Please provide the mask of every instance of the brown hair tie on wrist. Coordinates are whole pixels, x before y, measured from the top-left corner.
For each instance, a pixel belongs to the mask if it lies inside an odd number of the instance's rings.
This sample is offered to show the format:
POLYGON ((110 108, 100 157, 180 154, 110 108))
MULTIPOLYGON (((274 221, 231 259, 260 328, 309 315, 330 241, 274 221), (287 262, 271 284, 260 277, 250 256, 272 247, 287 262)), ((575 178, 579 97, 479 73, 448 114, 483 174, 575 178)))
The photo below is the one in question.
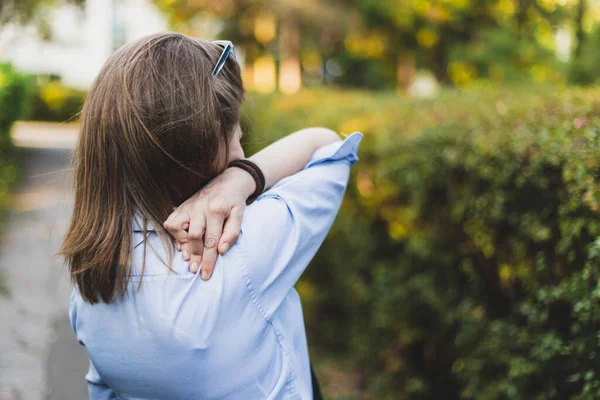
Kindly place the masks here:
POLYGON ((228 168, 235 167, 242 169, 250 174, 254 180, 256 185, 256 189, 252 195, 250 199, 254 199, 264 192, 266 183, 264 175, 260 168, 253 162, 247 159, 239 159, 233 161, 229 163, 228 168))

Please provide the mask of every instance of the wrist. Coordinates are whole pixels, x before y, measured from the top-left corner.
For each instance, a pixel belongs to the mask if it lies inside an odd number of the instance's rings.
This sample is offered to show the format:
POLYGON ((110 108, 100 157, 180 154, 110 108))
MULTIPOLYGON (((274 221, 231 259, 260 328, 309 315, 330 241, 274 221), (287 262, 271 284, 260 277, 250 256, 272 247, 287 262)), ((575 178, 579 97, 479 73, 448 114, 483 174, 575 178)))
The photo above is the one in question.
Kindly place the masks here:
POLYGON ((228 167, 223 173, 235 186, 235 187, 246 199, 250 198, 256 189, 256 183, 254 179, 250 173, 243 169, 235 166, 228 167))
POLYGON ((235 167, 243 170, 249 174, 253 179, 255 183, 255 189, 250 198, 256 198, 262 194, 265 189, 266 185, 266 179, 260 167, 255 163, 247 159, 238 159, 230 162, 228 167, 235 167))

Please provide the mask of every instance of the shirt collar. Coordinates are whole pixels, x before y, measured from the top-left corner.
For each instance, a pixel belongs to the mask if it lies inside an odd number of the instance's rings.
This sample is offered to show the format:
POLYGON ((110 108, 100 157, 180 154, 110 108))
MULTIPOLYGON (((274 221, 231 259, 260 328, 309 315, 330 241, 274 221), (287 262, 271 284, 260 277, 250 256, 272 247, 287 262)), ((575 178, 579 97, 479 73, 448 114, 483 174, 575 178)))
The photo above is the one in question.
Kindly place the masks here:
MULTIPOLYGON (((143 230, 144 225, 143 223, 144 219, 142 215, 139 211, 134 212, 133 223, 133 231, 136 232, 143 232, 144 228, 143 230)), ((155 227, 152 222, 148 221, 146 224, 146 231, 156 231, 155 227)))

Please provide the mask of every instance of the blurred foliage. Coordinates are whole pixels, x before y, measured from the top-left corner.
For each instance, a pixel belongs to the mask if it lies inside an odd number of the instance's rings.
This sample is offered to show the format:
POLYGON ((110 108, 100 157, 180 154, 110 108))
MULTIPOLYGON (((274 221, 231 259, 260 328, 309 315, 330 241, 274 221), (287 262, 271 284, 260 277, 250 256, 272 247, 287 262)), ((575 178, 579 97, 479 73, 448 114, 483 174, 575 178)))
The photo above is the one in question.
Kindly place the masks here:
POLYGON ((597 49, 600 48, 600 29, 597 28, 594 32, 587 37, 586 40, 582 45, 581 55, 572 61, 569 66, 568 73, 568 78, 570 82, 579 85, 589 85, 597 83, 600 78, 600 54, 597 49))
MULTIPOLYGON (((589 34, 600 19, 598 3, 581 0, 413 0, 406 1, 380 0, 252 0, 151 0, 164 14, 174 30, 200 37, 222 36, 231 40, 242 50, 246 64, 251 64, 267 55, 277 64, 291 57, 300 61, 304 84, 310 86, 325 84, 374 89, 406 88, 413 82, 415 69, 428 69, 443 84, 463 86, 482 79, 503 83, 530 81, 555 83, 565 81, 565 64, 557 58, 557 32, 564 32, 570 39, 571 66, 567 72, 568 78, 579 85, 596 82, 599 73, 595 67, 597 40, 589 34)), ((10 22, 37 24, 42 37, 50 39, 53 35, 45 15, 50 7, 65 4, 85 5, 85 0, 10 0, 0 2, 0 25, 10 22)))
POLYGON ((10 130, 14 122, 18 119, 22 118, 27 112, 30 92, 29 87, 29 78, 24 74, 18 72, 10 64, 0 64, 0 208, 5 208, 8 200, 8 192, 14 185, 17 179, 17 169, 16 165, 17 159, 12 144, 10 136, 10 130))
POLYGON ((432 71, 440 83, 464 85, 481 78, 502 82, 540 81, 553 83, 564 81, 564 67, 555 55, 557 29, 566 29, 574 32, 571 50, 576 60, 596 51, 592 49, 581 50, 579 42, 583 45, 586 32, 585 24, 593 23, 598 16, 594 4, 586 6, 585 0, 413 0, 401 2, 388 0, 362 0, 349 2, 342 0, 317 1, 273 0, 252 1, 240 0, 153 0, 165 14, 176 29, 202 37, 206 35, 206 16, 217 17, 222 23, 221 35, 230 39, 243 48, 246 60, 250 62, 267 53, 278 60, 291 48, 301 58, 305 82, 335 83, 344 86, 380 89, 405 86, 410 79, 410 71, 401 72, 403 64, 432 71), (275 33, 290 28, 302 32, 299 45, 288 43, 285 35, 275 34, 265 35, 262 27, 265 18, 276 21, 275 33), (328 61, 335 63, 333 71, 327 65, 328 61))
POLYGON ((0 27, 11 23, 22 24, 35 24, 39 33, 44 39, 49 39, 53 36, 49 25, 46 19, 48 10, 59 5, 72 4, 81 7, 85 4, 86 0, 0 0, 0 27))
POLYGON ((9 64, 0 64, 0 149, 8 147, 10 142, 9 136, 9 132, 13 122, 26 114, 30 92, 29 87, 29 79, 26 75, 19 72, 9 64))
MULTIPOLYGON (((465 78, 476 78, 478 72, 482 72, 493 80, 497 75, 488 76, 487 71, 490 67, 503 68, 509 67, 523 74, 527 72, 527 64, 515 63, 515 53, 503 51, 512 46, 522 48, 525 41, 539 52, 545 47, 553 49, 553 27, 557 22, 568 23, 569 7, 554 1, 547 2, 492 0, 449 0, 441 1, 413 0, 405 2, 362 0, 356 3, 357 10, 362 17, 362 29, 369 34, 380 34, 388 45, 383 52, 383 60, 393 61, 407 53, 413 53, 419 67, 426 68, 434 72, 438 80, 443 83, 452 82, 462 84, 465 78), (462 49, 473 48, 478 53, 477 68, 473 68, 468 57, 456 60, 456 53, 462 49), (451 61, 457 61, 466 64, 466 69, 470 70, 468 75, 456 73, 451 61), (510 41, 509 47, 497 41, 487 44, 487 40, 501 38, 504 43, 510 41), (499 52, 481 48, 484 42, 484 46, 501 47, 499 52)), ((365 51, 355 51, 356 56, 364 55, 365 51)), ((536 59, 537 63, 542 64, 547 59, 536 59)), ((513 74, 500 77, 503 82, 513 74)))
POLYGON ((82 107, 86 92, 82 90, 64 85, 60 80, 51 78, 47 76, 37 76, 32 78, 32 91, 30 111, 27 115, 27 120, 46 121, 63 122, 76 119, 82 107))
POLYGON ((250 153, 291 131, 308 126, 325 126, 347 133, 358 130, 365 133, 359 162, 353 170, 347 194, 334 227, 298 287, 303 300, 310 341, 320 351, 350 357, 359 377, 354 380, 375 399, 600 399, 600 363, 597 358, 600 338, 600 239, 600 185, 600 91, 530 87, 515 89, 480 88, 463 91, 445 91, 435 100, 408 100, 390 93, 375 96, 361 92, 306 90, 290 97, 252 95, 246 103, 250 153))
POLYGON ((471 83, 477 79, 487 79, 497 83, 509 82, 514 83, 539 82, 562 83, 566 80, 563 74, 564 66, 557 59, 554 52, 530 37, 519 38, 513 33, 505 29, 496 28, 492 29, 483 29, 473 34, 473 40, 463 45, 455 46, 452 50, 448 69, 449 75, 453 82, 460 86, 471 83))

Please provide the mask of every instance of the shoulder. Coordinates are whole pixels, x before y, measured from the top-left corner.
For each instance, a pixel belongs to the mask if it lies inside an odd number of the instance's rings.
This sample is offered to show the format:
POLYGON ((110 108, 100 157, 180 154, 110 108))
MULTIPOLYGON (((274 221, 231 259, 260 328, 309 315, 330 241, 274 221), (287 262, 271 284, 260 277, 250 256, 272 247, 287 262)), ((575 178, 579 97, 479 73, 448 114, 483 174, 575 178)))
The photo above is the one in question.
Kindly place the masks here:
POLYGON ((350 167, 358 161, 358 149, 363 136, 360 132, 355 132, 344 140, 327 145, 317 150, 303 169, 298 173, 283 179, 256 199, 246 210, 242 224, 242 234, 256 235, 258 240, 273 237, 280 240, 282 235, 291 227, 301 225, 313 226, 311 220, 322 217, 325 212, 330 211, 335 215, 346 186, 350 167))
POLYGON ((246 209, 241 226, 241 234, 238 244, 243 249, 244 265, 247 266, 252 279, 269 304, 276 306, 294 285, 324 240, 338 212, 348 180, 350 166, 358 160, 357 151, 362 137, 361 133, 355 133, 345 140, 325 146, 315 152, 305 168, 296 174, 281 180, 246 209))

